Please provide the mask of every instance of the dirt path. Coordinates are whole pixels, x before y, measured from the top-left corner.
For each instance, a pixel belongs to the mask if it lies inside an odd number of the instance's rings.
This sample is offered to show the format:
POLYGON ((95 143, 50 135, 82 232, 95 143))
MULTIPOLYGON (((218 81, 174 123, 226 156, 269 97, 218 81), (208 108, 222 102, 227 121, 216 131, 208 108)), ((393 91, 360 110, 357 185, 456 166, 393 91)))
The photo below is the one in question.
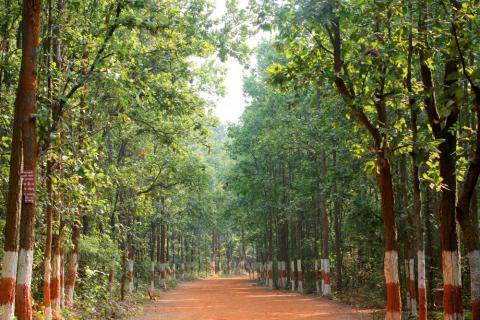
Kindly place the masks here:
POLYGON ((363 315, 348 306, 322 298, 268 290, 267 288, 258 286, 253 282, 245 278, 229 278, 225 279, 198 280, 194 282, 181 284, 178 288, 169 292, 162 294, 160 300, 145 306, 144 315, 136 318, 134 320, 226 320, 247 320, 257 319, 261 320, 324 319, 340 320, 347 319, 369 319, 369 315, 363 315))

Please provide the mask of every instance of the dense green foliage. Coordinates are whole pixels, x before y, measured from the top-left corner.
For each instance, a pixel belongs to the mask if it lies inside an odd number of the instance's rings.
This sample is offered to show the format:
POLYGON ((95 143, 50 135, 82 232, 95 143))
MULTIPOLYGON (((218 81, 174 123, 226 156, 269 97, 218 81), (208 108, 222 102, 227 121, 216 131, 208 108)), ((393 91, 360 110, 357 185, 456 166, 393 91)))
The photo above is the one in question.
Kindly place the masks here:
MULTIPOLYGON (((319 292, 319 260, 327 260, 331 266, 332 292, 323 292, 363 306, 383 308, 395 313, 402 299, 404 310, 415 317, 416 307, 409 310, 424 267, 429 308, 436 295, 455 278, 456 259, 460 258, 458 275, 462 280, 443 301, 458 314, 480 302, 480 260, 473 259, 480 249, 476 184, 480 170, 480 2, 463 0, 342 1, 334 0, 250 1, 248 9, 241 9, 236 1, 226 1, 226 13, 219 19, 213 17, 214 4, 207 0, 122 0, 82 1, 48 0, 42 5, 40 45, 38 52, 38 82, 36 119, 39 148, 32 292, 36 308, 41 315, 46 251, 63 257, 62 268, 70 268, 70 257, 79 254, 74 307, 64 308, 64 316, 89 319, 125 316, 128 306, 117 302, 133 291, 146 297, 148 285, 168 287, 181 278, 252 271, 263 280, 272 279, 272 288, 296 286, 303 292, 319 292), (213 114, 215 96, 225 93, 222 61, 231 57, 252 65, 242 83, 248 105, 238 124, 222 125, 213 114), (261 42, 256 49, 256 64, 248 60, 247 38, 252 35, 252 26, 269 34, 271 40, 261 42), (277 262, 287 262, 286 284, 281 284, 277 262), (426 252, 426 267, 421 264, 418 252, 426 252), (264 268, 271 262, 273 269, 267 273, 264 268), (384 284, 398 286, 389 292, 384 284)), ((16 88, 21 64, 21 4, 6 0, 0 10, 0 225, 3 229, 7 216, 6 207, 16 88)), ((329 268, 322 267, 322 279, 330 279, 329 268)))

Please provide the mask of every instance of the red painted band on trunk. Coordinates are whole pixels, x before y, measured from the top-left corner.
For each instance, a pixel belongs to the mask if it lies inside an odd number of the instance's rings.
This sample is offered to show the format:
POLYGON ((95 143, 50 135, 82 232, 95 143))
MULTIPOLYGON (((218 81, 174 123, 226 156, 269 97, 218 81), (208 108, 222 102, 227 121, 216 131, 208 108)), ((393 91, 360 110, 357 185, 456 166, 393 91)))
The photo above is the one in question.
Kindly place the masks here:
POLYGON ((52 300, 57 299, 58 299, 60 294, 59 279, 56 277, 55 277, 51 279, 50 288, 50 295, 52 300))
POLYGON ((410 280, 409 283, 410 295, 411 299, 415 299, 416 297, 416 285, 415 280, 410 280))
POLYGON ((45 307, 49 307, 51 306, 50 291, 50 283, 48 282, 44 282, 43 287, 43 294, 44 298, 43 299, 44 305, 45 307))
POLYGON ((330 284, 331 280, 330 279, 330 273, 326 272, 324 274, 324 283, 326 284, 330 284))
POLYGON ((270 271, 268 271, 268 278, 271 279, 272 279, 272 272, 270 271))
POLYGON ((1 278, 0 281, 0 305, 9 305, 13 303, 15 294, 16 279, 12 278, 1 278))
POLYGON ((298 281, 303 281, 303 275, 301 271, 299 271, 298 274, 298 281))
POLYGON ((295 274, 293 271, 291 274, 291 280, 294 280, 295 278, 295 274))
POLYGON ((128 271, 127 276, 129 282, 131 282, 133 279, 133 273, 130 271, 128 271))
POLYGON ((480 319, 480 299, 477 299, 472 301, 472 319, 480 319))
POLYGON ((426 289, 424 288, 418 288, 418 292, 419 310, 419 320, 427 320, 427 302, 426 289))
POLYGON ((401 310, 401 302, 400 291, 400 287, 399 283, 388 283, 386 284, 387 294, 387 312, 400 312, 401 310))
POLYGON ((461 287, 457 286, 449 285, 444 285, 443 305, 444 309, 444 314, 451 314, 462 313, 463 311, 462 299, 461 294, 461 287))
POLYGON ((32 320, 32 303, 31 290, 29 285, 23 284, 21 285, 17 285, 16 287, 15 310, 18 320, 32 320))
POLYGON ((323 272, 321 271, 317 271, 316 276, 316 280, 320 281, 321 280, 323 279, 323 272))
POLYGON ((67 279, 65 285, 68 286, 74 286, 76 278, 76 272, 73 272, 67 276, 67 279))

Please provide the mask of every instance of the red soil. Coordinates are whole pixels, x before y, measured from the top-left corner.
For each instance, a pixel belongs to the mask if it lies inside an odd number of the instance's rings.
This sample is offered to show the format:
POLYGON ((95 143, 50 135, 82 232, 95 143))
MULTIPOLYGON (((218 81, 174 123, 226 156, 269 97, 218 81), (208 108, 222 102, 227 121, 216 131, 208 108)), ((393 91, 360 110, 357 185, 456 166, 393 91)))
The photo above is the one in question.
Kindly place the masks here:
POLYGON ((254 282, 242 277, 233 278, 201 280, 182 284, 175 290, 161 294, 160 300, 145 306, 143 315, 134 319, 137 320, 237 320, 247 320, 257 319, 261 320, 324 319, 340 320, 355 319, 370 319, 368 315, 355 310, 351 307, 340 303, 312 296, 302 296, 297 294, 270 290, 261 286, 257 286, 254 282))

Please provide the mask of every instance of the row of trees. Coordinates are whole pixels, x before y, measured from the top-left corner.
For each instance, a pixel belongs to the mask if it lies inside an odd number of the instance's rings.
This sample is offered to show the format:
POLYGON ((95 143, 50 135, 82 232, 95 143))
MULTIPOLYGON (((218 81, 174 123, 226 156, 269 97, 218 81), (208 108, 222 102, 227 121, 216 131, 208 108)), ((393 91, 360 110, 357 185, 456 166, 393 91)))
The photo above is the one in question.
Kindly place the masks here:
MULTIPOLYGON (((479 129, 480 75, 478 67, 478 3, 474 1, 296 1, 288 3, 267 1, 251 4, 261 28, 275 31, 273 42, 261 51, 258 71, 244 84, 251 103, 239 126, 232 130, 232 153, 239 161, 235 189, 247 211, 263 222, 264 227, 251 234, 262 253, 261 262, 302 260, 304 279, 306 270, 311 270, 313 278, 319 266, 321 280, 328 285, 330 269, 328 259, 335 258, 335 290, 342 291, 347 265, 345 258, 357 250, 356 262, 368 260, 359 239, 348 239, 360 234, 372 240, 384 239, 383 265, 387 310, 386 319, 399 319, 404 309, 425 320, 434 283, 438 283, 435 273, 441 263, 443 290, 443 310, 445 319, 463 319, 464 297, 469 298, 474 320, 480 317, 478 212, 475 187, 480 171, 480 133, 479 129), (378 191, 374 193, 371 179, 357 171, 360 165, 377 180, 378 191), (464 269, 460 251, 468 255, 468 266, 464 269), (329 252, 329 241, 333 241, 335 255, 329 252), (400 284, 402 277, 406 282, 402 291, 400 284), (403 291, 407 307, 402 308, 403 291), (437 212, 434 220, 430 214, 433 209, 437 212), (425 235, 429 253, 425 254, 425 235), (384 232, 379 234, 381 220, 384 232), (464 286, 471 290, 462 290, 462 277, 464 286), (442 252, 435 250, 437 242, 442 252)), ((324 294, 329 294, 329 286, 323 286, 324 294)))
POLYGON ((110 317, 104 309, 116 294, 121 298, 135 289, 135 276, 147 281, 150 272, 152 290, 156 282, 165 287, 167 275, 178 270, 183 274, 204 268, 211 254, 209 246, 203 247, 198 243, 209 243, 212 232, 225 232, 217 242, 217 255, 224 253, 228 243, 236 240, 230 227, 224 227, 225 196, 220 176, 213 167, 216 158, 222 158, 221 144, 212 132, 217 120, 211 114, 212 103, 199 93, 222 94, 222 69, 213 57, 244 56, 245 29, 231 28, 242 14, 233 2, 228 4, 226 14, 222 21, 212 19, 213 6, 204 0, 170 1, 78 1, 50 0, 44 3, 36 0, 26 0, 21 3, 5 1, 0 9, 0 62, 1 154, 0 166, 1 174, 0 223, 5 232, 1 238, 0 319, 32 319, 35 310, 42 310, 45 319, 59 318, 63 306, 70 307, 76 302, 78 309, 94 314, 83 314, 83 318, 110 317), (219 144, 211 156, 212 143, 219 144))

